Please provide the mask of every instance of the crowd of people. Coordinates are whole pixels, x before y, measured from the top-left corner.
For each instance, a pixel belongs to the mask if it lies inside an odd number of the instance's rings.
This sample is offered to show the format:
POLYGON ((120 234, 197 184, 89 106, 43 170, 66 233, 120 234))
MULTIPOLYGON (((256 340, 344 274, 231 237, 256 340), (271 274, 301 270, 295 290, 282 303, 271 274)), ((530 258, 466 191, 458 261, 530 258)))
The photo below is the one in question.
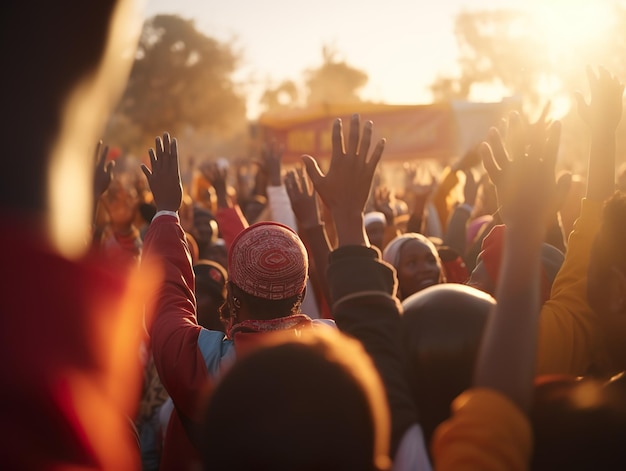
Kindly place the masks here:
MULTIPOLYGON (((24 41, 29 63, 16 71, 12 88, 3 83, 11 132, 0 191, 4 248, 0 297, 3 364, 1 462, 6 469, 283 470, 466 470, 622 469, 626 428, 626 387, 621 373, 626 367, 626 196, 616 183, 616 129, 622 117, 623 84, 605 68, 587 70, 590 98, 578 97, 578 111, 589 130, 590 146, 586 175, 556 174, 562 124, 542 117, 532 124, 521 112, 513 112, 476 141, 477 145, 439 173, 420 180, 418 162, 406 163, 402 188, 388 186, 379 172, 386 141, 372 142, 373 123, 353 114, 348 124, 337 118, 332 127, 332 153, 329 163, 304 154, 301 166, 285 169, 277 143, 267 142, 256 163, 245 168, 208 160, 182 175, 180 161, 185 145, 166 132, 155 140, 147 165, 133 167, 122 158, 111 164, 107 146, 98 144, 94 159, 84 152, 96 138, 124 80, 133 21, 132 0, 91 3, 70 1, 66 10, 48 4, 38 20, 23 6, 13 5, 2 20, 5 31, 24 41), (57 53, 71 44, 73 54, 57 53)), ((15 58, 15 51, 2 42, 7 58, 15 58)))

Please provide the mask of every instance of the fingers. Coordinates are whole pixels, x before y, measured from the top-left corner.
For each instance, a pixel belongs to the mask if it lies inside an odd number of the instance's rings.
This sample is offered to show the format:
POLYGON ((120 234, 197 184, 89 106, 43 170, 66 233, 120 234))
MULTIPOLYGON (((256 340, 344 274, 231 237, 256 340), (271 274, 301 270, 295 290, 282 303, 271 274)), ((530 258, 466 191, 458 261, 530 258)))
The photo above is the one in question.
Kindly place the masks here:
POLYGON ((309 180, 304 171, 304 167, 300 166, 296 170, 296 174, 298 183, 304 193, 308 195, 312 195, 313 191, 309 180))
POLYGON ((382 138, 377 144, 368 162, 367 163, 368 168, 369 166, 372 175, 375 170, 382 156, 386 143, 386 139, 382 138))
POLYGON ((371 142, 373 123, 370 119, 365 124, 359 150, 359 155, 364 159, 366 159, 369 152, 371 142))
POLYGON ((492 128, 488 134, 488 155, 483 147, 481 154, 483 158, 483 163, 493 183, 496 183, 499 179, 500 171, 506 169, 510 163, 500 135, 496 128, 492 128))
POLYGON ((163 135, 162 146, 163 144, 162 153, 165 155, 170 155, 171 151, 171 146, 170 137, 169 133, 165 132, 163 135))
POLYGON ((319 186, 324 177, 323 173, 322 173, 316 160, 312 157, 308 155, 303 155, 302 160, 305 166, 308 175, 312 182, 315 189, 319 191, 319 186))
POLYGON ((479 147, 479 151, 483 161, 483 165, 492 182, 495 184, 499 181, 499 170, 495 163, 492 150, 490 146, 487 142, 483 142, 479 147))
POLYGON ((150 181, 152 174, 150 170, 148 169, 146 165, 142 164, 141 167, 142 172, 143 172, 146 177, 148 181, 150 181))
POLYGON ((151 167, 150 167, 153 171, 156 167, 157 163, 157 157, 156 157, 154 149, 150 148, 148 152, 149 154, 150 163, 151 167))
POLYGON ((554 169, 558 155, 558 151, 560 142, 561 127, 561 123, 559 121, 555 121, 550 128, 548 138, 546 142, 545 147, 543 154, 543 159, 546 164, 550 166, 550 168, 554 169))
POLYGON ((343 143, 343 134, 342 123, 341 119, 336 119, 333 125, 332 134, 332 158, 334 159, 340 156, 345 154, 345 151, 343 143))
POLYGON ((284 181, 285 187, 289 197, 291 201, 300 193, 296 179, 295 171, 290 169, 285 176, 284 181))
MULTIPOLYGON (((512 112, 509 117, 507 137, 507 149, 509 150, 508 155, 514 160, 523 157, 526 153, 528 143, 525 134, 524 124, 519 113, 515 112, 512 112)), ((508 162, 507 152, 501 153, 492 146, 496 160, 501 169, 505 167, 508 162), (504 155, 506 158, 506 162, 503 157, 504 155)))
POLYGON ((358 114, 354 114, 351 118, 348 143, 347 155, 352 156, 357 156, 358 154, 359 139, 360 133, 360 118, 358 114))

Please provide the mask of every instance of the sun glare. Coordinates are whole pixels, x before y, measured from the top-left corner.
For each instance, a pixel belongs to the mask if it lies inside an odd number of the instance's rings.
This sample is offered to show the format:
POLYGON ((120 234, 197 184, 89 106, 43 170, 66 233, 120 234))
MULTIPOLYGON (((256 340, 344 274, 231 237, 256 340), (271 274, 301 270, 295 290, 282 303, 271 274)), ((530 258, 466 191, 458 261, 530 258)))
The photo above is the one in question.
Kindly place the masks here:
POLYGON ((613 3, 608 1, 595 1, 551 0, 535 6, 535 15, 539 29, 539 33, 545 38, 546 46, 556 53, 574 50, 579 47, 592 48, 597 44, 601 44, 609 33, 613 20, 613 3))

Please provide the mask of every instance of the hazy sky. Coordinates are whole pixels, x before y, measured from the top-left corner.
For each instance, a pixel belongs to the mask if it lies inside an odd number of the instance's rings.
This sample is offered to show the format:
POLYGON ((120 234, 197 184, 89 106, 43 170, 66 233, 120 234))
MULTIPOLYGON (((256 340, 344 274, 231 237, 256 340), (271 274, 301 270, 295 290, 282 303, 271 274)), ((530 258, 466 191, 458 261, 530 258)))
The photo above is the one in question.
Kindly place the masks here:
POLYGON ((266 84, 276 84, 285 79, 300 80, 305 69, 318 66, 322 60, 321 50, 324 43, 333 46, 349 64, 368 73, 369 81, 362 94, 364 98, 394 104, 407 104, 425 103, 430 100, 428 86, 439 73, 454 73, 457 52, 454 31, 454 17, 459 11, 510 7, 534 11, 545 11, 549 7, 555 23, 568 16, 561 9, 583 8, 590 4, 609 4, 612 0, 429 0, 387 0, 381 1, 353 0, 149 0, 145 16, 161 13, 174 13, 186 18, 194 19, 198 28, 218 40, 233 40, 243 57, 242 66, 235 79, 246 84, 249 99, 248 115, 256 118, 259 97, 266 84))

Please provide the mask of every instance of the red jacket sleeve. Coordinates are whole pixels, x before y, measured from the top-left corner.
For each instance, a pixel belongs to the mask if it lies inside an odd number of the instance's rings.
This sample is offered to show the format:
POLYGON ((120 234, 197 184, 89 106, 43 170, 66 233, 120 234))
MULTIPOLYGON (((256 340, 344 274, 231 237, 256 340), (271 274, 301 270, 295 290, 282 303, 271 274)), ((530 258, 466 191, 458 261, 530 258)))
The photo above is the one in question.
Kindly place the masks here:
POLYGON ((215 214, 219 229, 227 249, 229 249, 232 243, 238 234, 246 228, 248 227, 248 223, 238 206, 227 208, 219 208, 215 214))
POLYGON ((194 277, 189 249, 185 241, 184 231, 174 216, 163 215, 153 220, 147 232, 144 242, 144 258, 159 258, 164 270, 164 282, 153 295, 152 303, 154 307, 155 317, 149 330, 155 364, 161 380, 171 397, 179 412, 194 420, 199 420, 198 413, 203 396, 209 384, 209 376, 197 342, 201 329, 196 320, 196 306, 194 292, 194 277))

